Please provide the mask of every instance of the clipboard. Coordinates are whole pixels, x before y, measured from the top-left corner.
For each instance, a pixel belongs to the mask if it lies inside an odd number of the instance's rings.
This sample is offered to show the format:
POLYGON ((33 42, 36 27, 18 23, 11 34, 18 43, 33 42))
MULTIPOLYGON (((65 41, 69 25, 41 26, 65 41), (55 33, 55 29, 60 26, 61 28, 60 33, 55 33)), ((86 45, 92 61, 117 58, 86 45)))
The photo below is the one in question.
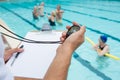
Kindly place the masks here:
MULTIPOLYGON (((56 54, 56 50, 59 45, 60 44, 43 44, 29 43, 21 42, 20 46, 21 45, 24 45, 24 50, 23 54, 22 52, 11 67, 11 64, 16 54, 15 53, 7 63, 6 66, 10 69, 14 76, 21 77, 34 78, 43 79, 43 76, 44 78, 46 72, 54 58, 56 54)), ((44 32, 41 31, 37 32, 28 32, 26 36, 25 37, 25 38, 34 40, 39 41, 59 41, 60 39, 61 33, 63 32, 50 31, 52 32, 44 32)))

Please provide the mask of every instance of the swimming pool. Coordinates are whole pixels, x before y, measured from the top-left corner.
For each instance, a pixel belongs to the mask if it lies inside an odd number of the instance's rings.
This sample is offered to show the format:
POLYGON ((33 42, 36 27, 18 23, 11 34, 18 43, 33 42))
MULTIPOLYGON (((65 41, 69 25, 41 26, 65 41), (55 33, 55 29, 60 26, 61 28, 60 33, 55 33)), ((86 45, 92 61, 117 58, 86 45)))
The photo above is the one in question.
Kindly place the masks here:
MULTIPOLYGON (((45 2, 45 12, 49 13, 53 10, 55 9, 57 4, 61 4, 62 5, 62 9, 66 12, 63 15, 63 26, 59 26, 53 27, 53 29, 58 30, 65 30, 65 26, 67 25, 71 25, 71 22, 74 21, 87 26, 86 36, 87 36, 92 39, 96 44, 100 35, 101 34, 106 34, 109 38, 108 42, 107 42, 110 46, 110 53, 119 57, 120 57, 120 52, 119 48, 120 44, 120 36, 119 38, 120 32, 120 19, 119 21, 120 15, 120 2, 116 0, 112 1, 107 1, 97 0, 93 1, 89 0, 85 1, 81 0, 49 0, 51 1, 44 0, 45 2)), ((114 59, 98 57, 96 52, 94 52, 91 48, 91 46, 86 40, 83 45, 77 49, 72 58, 71 65, 69 69, 68 78, 68 80, 118 80, 118 78, 120 74, 120 61, 112 60, 114 59), (75 55, 77 55, 80 57, 75 57, 75 55)), ((24 36, 28 31, 35 30, 39 29, 44 22, 48 22, 47 21, 46 17, 41 19, 37 22, 33 21, 32 16, 32 10, 34 5, 40 1, 41 0, 32 1, 28 2, 28 1, 25 2, 21 0, 18 2, 1 2, 0 5, 0 18, 2 18, 13 31, 18 34, 24 36)))

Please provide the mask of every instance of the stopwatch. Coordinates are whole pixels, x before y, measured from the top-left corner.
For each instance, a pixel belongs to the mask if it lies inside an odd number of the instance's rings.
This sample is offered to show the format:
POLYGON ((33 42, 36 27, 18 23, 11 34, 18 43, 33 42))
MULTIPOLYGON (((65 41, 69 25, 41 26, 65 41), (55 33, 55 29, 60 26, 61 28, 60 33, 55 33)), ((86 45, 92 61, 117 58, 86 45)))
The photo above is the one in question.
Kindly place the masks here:
POLYGON ((70 36, 71 34, 78 31, 79 29, 80 31, 80 26, 78 25, 74 25, 70 27, 70 30, 69 28, 66 34, 66 38, 70 36))

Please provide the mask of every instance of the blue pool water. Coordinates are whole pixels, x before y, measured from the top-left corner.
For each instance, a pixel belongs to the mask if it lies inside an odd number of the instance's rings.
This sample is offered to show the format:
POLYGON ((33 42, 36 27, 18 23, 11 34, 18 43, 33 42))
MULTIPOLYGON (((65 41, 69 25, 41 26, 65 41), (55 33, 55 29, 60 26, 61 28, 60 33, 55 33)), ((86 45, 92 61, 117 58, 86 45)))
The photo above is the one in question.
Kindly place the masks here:
MULTIPOLYGON (((44 0, 45 4, 45 12, 49 13, 54 10, 55 10, 57 4, 61 4, 63 10, 65 11, 63 15, 63 26, 56 25, 58 26, 52 28, 55 30, 65 30, 65 26, 67 25, 71 25, 71 21, 75 21, 83 25, 86 25, 86 36, 87 36, 92 39, 96 44, 98 40, 98 38, 101 34, 105 34, 108 36, 108 40, 107 44, 109 44, 110 48, 110 53, 119 57, 120 57, 120 48, 119 50, 120 42, 120 1, 118 0, 92 0, 44 0)), ((96 52, 92 50, 91 46, 86 40, 83 45, 77 49, 75 53, 74 53, 71 61, 71 65, 69 69, 68 78, 67 80, 117 80, 119 79, 120 71, 120 61, 117 61, 109 58, 103 57, 98 57, 96 52)), ((48 22, 46 17, 42 18, 41 17, 39 21, 33 21, 32 15, 32 11, 33 7, 36 3, 40 2, 42 0, 29 0, 29 2, 26 0, 14 0, 11 2, 0 2, 0 18, 4 20, 11 29, 16 33, 22 36, 25 36, 28 31, 35 30, 39 29, 42 25, 43 23, 48 22)))

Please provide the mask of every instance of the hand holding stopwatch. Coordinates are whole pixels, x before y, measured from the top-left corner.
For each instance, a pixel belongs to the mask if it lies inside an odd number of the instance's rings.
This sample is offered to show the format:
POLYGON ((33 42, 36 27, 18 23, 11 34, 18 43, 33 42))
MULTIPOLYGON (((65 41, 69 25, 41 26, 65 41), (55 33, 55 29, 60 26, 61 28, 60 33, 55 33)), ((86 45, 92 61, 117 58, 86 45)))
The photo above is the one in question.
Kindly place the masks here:
POLYGON ((69 28, 66 34, 66 38, 70 36, 71 34, 78 31, 79 29, 80 31, 80 26, 78 25, 74 25, 70 27, 70 30, 69 28))

